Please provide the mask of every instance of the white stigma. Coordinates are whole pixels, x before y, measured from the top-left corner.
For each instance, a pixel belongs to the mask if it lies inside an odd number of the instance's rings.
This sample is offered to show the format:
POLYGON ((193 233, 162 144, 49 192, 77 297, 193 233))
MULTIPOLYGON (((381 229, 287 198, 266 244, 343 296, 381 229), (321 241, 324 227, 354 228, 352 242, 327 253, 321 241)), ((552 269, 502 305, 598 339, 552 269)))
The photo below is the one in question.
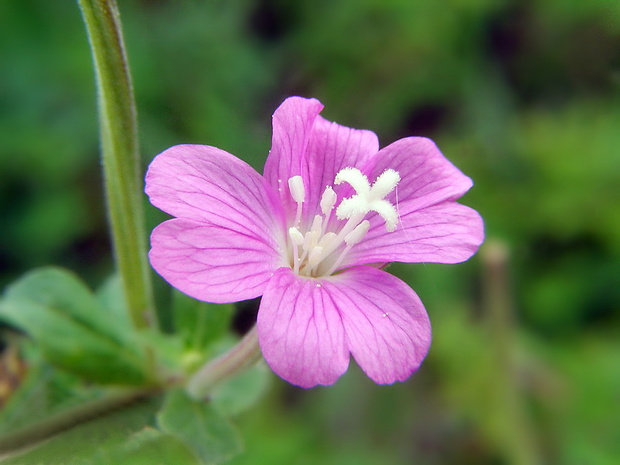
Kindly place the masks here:
POLYGON ((388 201, 383 198, 394 190, 400 180, 400 174, 394 170, 390 169, 385 170, 376 180, 372 186, 370 184, 366 176, 362 172, 355 168, 345 168, 338 173, 335 181, 337 185, 345 181, 352 186, 356 194, 349 198, 343 199, 336 211, 336 214, 339 219, 348 219, 357 216, 362 216, 374 210, 377 213, 385 220, 387 232, 395 231, 398 219, 398 215, 394 206, 388 201))
MULTIPOLYGON (((343 198, 337 208, 338 196, 331 186, 326 187, 319 201, 320 213, 315 215, 309 227, 307 221, 303 227, 301 223, 302 210, 306 197, 304 182, 302 176, 293 176, 288 181, 291 196, 298 205, 295 219, 288 231, 289 237, 291 266, 296 274, 312 277, 329 276, 338 270, 351 248, 362 241, 370 229, 370 222, 364 218, 369 212, 376 212, 385 222, 387 231, 391 232, 396 229, 398 218, 397 210, 385 197, 392 192, 400 181, 400 174, 392 169, 387 169, 371 184, 366 176, 357 168, 347 167, 338 172, 333 183, 337 185, 347 182, 356 193, 348 198, 343 198), (330 221, 335 206, 336 219, 348 221, 330 221)), ((310 211, 318 206, 309 205, 310 211)))

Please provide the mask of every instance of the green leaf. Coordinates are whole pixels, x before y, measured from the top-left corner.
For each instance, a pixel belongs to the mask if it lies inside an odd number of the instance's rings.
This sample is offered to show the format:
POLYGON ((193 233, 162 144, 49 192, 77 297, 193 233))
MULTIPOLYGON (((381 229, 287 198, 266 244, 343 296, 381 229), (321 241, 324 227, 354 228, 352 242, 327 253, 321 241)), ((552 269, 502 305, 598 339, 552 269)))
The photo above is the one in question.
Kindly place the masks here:
POLYGON ((9 288, 0 304, 0 318, 28 333, 37 343, 45 357, 52 363, 88 380, 101 383, 146 384, 149 380, 147 375, 145 358, 130 329, 111 313, 102 308, 88 288, 70 273, 56 268, 46 268, 31 272, 9 288))
POLYGON ((242 449, 241 441, 237 431, 227 419, 223 417, 213 405, 207 402, 196 402, 191 399, 181 390, 175 390, 168 393, 164 405, 157 418, 160 429, 180 439, 191 447, 200 459, 206 464, 212 464, 221 463, 240 453, 242 449))
POLYGON ((230 322, 235 309, 232 304, 219 305, 205 302, 198 301, 174 289, 173 294, 173 307, 175 328, 184 340, 187 349, 197 351, 202 351, 209 345, 225 334, 230 326, 230 322))
MULTIPOLYGON (((63 432, 40 444, 21 453, 15 454, 1 461, 2 465, 31 465, 35 464, 56 465, 101 465, 113 463, 134 464, 129 460, 118 460, 122 457, 131 458, 133 451, 141 458, 145 457, 143 449, 148 441, 148 437, 137 438, 133 435, 138 435, 151 425, 158 405, 157 401, 140 401, 125 408, 99 417, 63 432)), ((167 462, 181 465, 186 462, 167 462)), ((178 450, 180 446, 177 441, 175 448, 178 450)), ((136 463, 145 463, 141 461, 136 463)), ((162 446, 161 442, 158 447, 162 446)))
POLYGON ((202 465, 202 463, 186 444, 175 437, 150 427, 146 427, 140 431, 132 435, 129 440, 117 448, 112 449, 104 456, 97 454, 92 462, 97 465, 121 464, 126 465, 202 465))
POLYGON ((130 336, 129 328, 123 325, 119 325, 116 318, 111 318, 109 312, 105 311, 91 292, 78 277, 66 270, 53 267, 47 267, 34 270, 26 274, 19 280, 7 288, 4 296, 5 300, 30 301, 46 307, 61 309, 64 314, 76 322, 98 333, 106 335, 122 344, 126 343, 130 336))
POLYGON ((79 378, 65 371, 57 370, 41 358, 40 353, 35 347, 30 347, 29 355, 26 359, 28 369, 26 377, 22 380, 18 388, 10 396, 0 411, 0 443, 4 436, 31 425, 59 412, 76 406, 81 403, 100 398, 104 392, 104 388, 93 386, 85 387, 79 378))
POLYGON ((131 323, 129 313, 124 296, 121 280, 119 275, 114 274, 107 279, 97 290, 95 296, 99 305, 113 316, 118 325, 121 325, 126 328, 131 328, 131 323))
POLYGON ((265 393, 271 378, 270 372, 264 363, 259 363, 236 376, 217 385, 213 388, 209 396, 211 400, 221 412, 228 416, 234 416, 246 410, 255 404, 265 393))

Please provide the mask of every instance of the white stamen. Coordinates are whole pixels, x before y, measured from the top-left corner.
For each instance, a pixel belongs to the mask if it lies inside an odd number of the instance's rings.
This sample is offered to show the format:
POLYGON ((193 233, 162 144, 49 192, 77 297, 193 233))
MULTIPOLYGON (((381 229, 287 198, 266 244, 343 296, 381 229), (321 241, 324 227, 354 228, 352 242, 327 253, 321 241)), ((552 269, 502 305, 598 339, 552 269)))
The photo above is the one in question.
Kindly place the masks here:
POLYGON ((303 244, 303 250, 306 252, 310 252, 317 244, 319 239, 318 235, 319 236, 318 232, 314 231, 309 231, 305 234, 303 244))
POLYGON ((318 244, 316 244, 322 247, 326 247, 329 243, 335 241, 333 240, 337 238, 337 234, 336 234, 332 232, 328 232, 322 236, 318 244))
POLYGON ((326 215, 333 209, 335 204, 337 200, 337 196, 331 186, 327 186, 321 197, 320 204, 321 209, 324 215, 326 215))
POLYGON ((294 176, 289 178, 288 182, 290 194, 297 204, 296 214, 294 224, 295 226, 299 226, 300 224, 302 213, 302 205, 305 200, 305 190, 302 176, 294 176))
POLYGON ((293 241, 293 242, 299 246, 303 245, 304 241, 304 237, 299 230, 295 227, 290 227, 288 231, 289 232, 289 236, 293 241))
POLYGON ((304 238, 300 231, 294 227, 290 227, 288 233, 289 231, 289 236, 292 240, 293 258, 293 271, 298 275, 300 267, 299 246, 302 245, 304 238))
POLYGON ((288 179, 288 183, 290 192, 293 199, 298 203, 303 203, 305 200, 305 189, 302 176, 294 176, 288 179))
POLYGON ((370 224, 369 220, 365 220, 355 227, 355 229, 345 236, 344 240, 346 244, 350 247, 360 242, 369 230, 370 224))
POLYGON ((392 169, 387 169, 371 184, 366 176, 357 168, 348 167, 339 171, 334 179, 335 184, 348 183, 356 193, 342 200, 335 210, 336 217, 347 222, 329 221, 338 201, 338 197, 332 186, 327 186, 323 192, 319 204, 322 214, 316 214, 309 225, 306 221, 302 226, 301 218, 306 193, 302 176, 293 176, 288 181, 290 194, 297 205, 296 219, 288 231, 290 243, 289 253, 291 253, 290 262, 295 273, 310 277, 318 277, 331 275, 341 267, 351 249, 362 241, 369 231, 370 221, 364 219, 369 212, 376 212, 384 221, 388 232, 394 231, 398 223, 398 214, 394 205, 384 197, 392 192, 400 181, 400 174, 392 169))
POLYGON ((315 231, 319 236, 322 232, 322 225, 323 217, 319 215, 316 215, 311 226, 311 231, 315 231))
POLYGON ((323 248, 319 246, 315 246, 312 250, 308 256, 308 263, 311 268, 312 269, 318 265, 322 260, 323 259, 322 255, 323 251, 323 248))

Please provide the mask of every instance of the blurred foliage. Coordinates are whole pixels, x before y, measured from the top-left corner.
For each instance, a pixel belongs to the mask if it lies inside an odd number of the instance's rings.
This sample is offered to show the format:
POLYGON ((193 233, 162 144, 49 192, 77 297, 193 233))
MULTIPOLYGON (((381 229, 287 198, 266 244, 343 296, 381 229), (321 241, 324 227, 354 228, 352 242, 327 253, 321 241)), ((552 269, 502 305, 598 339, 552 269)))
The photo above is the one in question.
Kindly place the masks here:
MULTIPOLYGON (((268 397, 256 408, 238 415, 247 450, 235 464, 373 464, 377 463, 470 464, 536 463, 613 464, 620 462, 620 368, 620 208, 620 2, 565 0, 328 0, 290 2, 286 0, 119 0, 137 95, 145 166, 157 152, 177 143, 202 143, 218 146, 241 157, 260 170, 270 145, 270 115, 287 95, 317 96, 326 106, 323 116, 350 126, 375 130, 384 145, 406 135, 429 135, 458 167, 474 179, 475 186, 463 201, 482 212, 489 237, 503 241, 510 253, 502 266, 509 271, 504 294, 507 323, 499 334, 485 299, 489 284, 482 277, 487 263, 477 258, 463 265, 394 265, 392 269, 413 286, 426 304, 434 326, 434 344, 423 368, 406 383, 391 387, 374 386, 354 367, 333 387, 302 391, 276 380, 268 397)), ((69 267, 96 288, 111 269, 100 177, 93 77, 85 34, 75 2, 0 1, 0 55, 0 283, 3 287, 32 267, 53 264, 69 267)), ((164 215, 150 207, 149 225, 157 224, 164 215)))

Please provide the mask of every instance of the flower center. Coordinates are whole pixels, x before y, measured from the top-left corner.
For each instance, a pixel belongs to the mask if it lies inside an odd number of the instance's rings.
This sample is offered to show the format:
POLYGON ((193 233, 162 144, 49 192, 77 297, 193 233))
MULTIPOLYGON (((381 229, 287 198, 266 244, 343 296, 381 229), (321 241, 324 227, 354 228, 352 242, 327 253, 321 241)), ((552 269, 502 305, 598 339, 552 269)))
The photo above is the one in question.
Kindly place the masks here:
POLYGON ((300 275, 313 277, 328 276, 334 273, 352 247, 363 239, 371 224, 364 218, 371 212, 376 212, 384 219, 387 232, 394 232, 399 218, 395 207, 385 198, 397 185, 400 180, 399 172, 391 169, 384 171, 371 186, 367 177, 357 168, 348 167, 338 171, 333 184, 348 183, 355 191, 355 195, 342 199, 336 208, 337 196, 331 185, 325 188, 320 201, 321 215, 315 216, 309 229, 302 231, 300 226, 305 196, 305 187, 301 176, 293 176, 288 181, 290 193, 297 204, 297 210, 293 225, 288 230, 291 247, 290 262, 294 272, 300 275), (336 219, 348 221, 335 223, 330 221, 334 207, 336 219))

